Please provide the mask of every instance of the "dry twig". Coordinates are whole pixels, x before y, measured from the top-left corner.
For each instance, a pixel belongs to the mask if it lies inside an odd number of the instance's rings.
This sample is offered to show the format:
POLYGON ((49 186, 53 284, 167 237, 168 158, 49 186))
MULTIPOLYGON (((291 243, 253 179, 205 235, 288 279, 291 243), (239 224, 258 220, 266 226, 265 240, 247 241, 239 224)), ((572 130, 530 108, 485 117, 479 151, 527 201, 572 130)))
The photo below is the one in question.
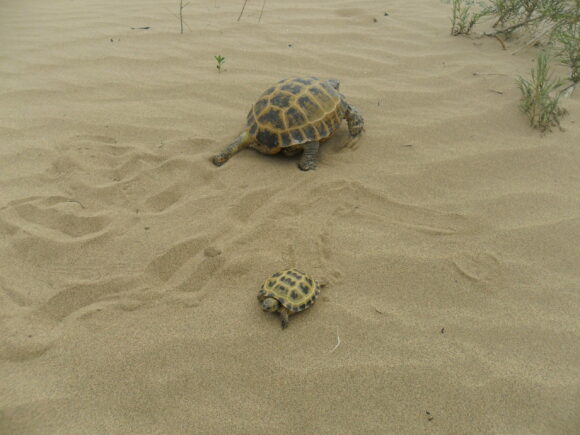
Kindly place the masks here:
POLYGON ((504 42, 501 38, 500 39, 498 35, 494 35, 495 39, 497 39, 501 45, 503 50, 506 50, 506 47, 504 42))
POLYGON ((179 15, 181 32, 179 33, 183 34, 183 23, 184 25, 183 18, 183 9, 189 5, 190 4, 189 2, 184 5, 183 4, 183 0, 180 0, 180 8, 179 15))
POLYGON ((518 28, 524 26, 541 18, 543 17, 539 16, 536 16, 538 17, 531 18, 526 20, 522 22, 508 27, 503 29, 497 30, 493 32, 485 32, 484 35, 494 37, 499 34, 505 33, 509 33, 518 28))
POLYGON ((339 329, 337 325, 337 343, 334 348, 330 351, 330 353, 334 352, 339 346, 341 342, 340 337, 338 333, 338 329, 339 329))
POLYGON ((245 7, 247 3, 247 0, 244 0, 244 3, 243 3, 241 11, 237 19, 238 23, 239 22, 243 14, 245 7))
POLYGON ((266 0, 263 0, 263 2, 258 22, 259 22, 260 24, 261 20, 263 13, 266 2, 266 0))

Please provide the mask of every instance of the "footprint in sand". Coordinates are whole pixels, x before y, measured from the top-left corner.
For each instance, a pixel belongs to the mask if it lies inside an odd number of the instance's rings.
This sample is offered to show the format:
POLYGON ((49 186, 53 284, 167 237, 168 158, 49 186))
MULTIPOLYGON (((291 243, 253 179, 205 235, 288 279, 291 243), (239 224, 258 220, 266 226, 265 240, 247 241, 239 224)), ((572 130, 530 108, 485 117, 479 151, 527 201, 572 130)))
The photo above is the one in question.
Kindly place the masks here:
POLYGON ((2 210, 2 220, 15 230, 22 230, 29 234, 33 234, 40 237, 64 242, 76 239, 83 239, 94 238, 107 232, 111 222, 111 218, 105 214, 89 212, 81 202, 75 199, 58 196, 50 196, 46 197, 31 197, 13 203, 2 210))
POLYGON ((269 188, 258 188, 241 196, 237 203, 230 207, 230 214, 242 222, 246 222, 264 206, 269 203, 271 197, 276 194, 276 190, 269 188))
MULTIPOLYGON (((104 136, 77 135, 68 139, 61 148, 63 157, 67 161, 72 160, 74 166, 86 172, 90 172, 92 176, 98 175, 102 183, 113 181, 119 181, 131 178, 146 169, 156 165, 161 161, 166 159, 162 157, 133 145, 120 145, 115 138, 104 136)), ((58 168, 67 167, 57 161, 54 166, 58 168)))
POLYGON ((0 360, 15 361, 23 361, 39 357, 52 347, 53 343, 59 335, 56 322, 48 317, 34 311, 31 301, 24 295, 16 289, 9 286, 4 278, 0 275, 0 360))
POLYGON ((204 290, 207 284, 225 264, 225 260, 221 250, 212 244, 204 237, 183 240, 155 257, 146 268, 145 273, 149 281, 156 282, 167 291, 175 291, 172 298, 187 305, 197 305, 205 295, 204 290))
POLYGON ((344 8, 340 9, 335 9, 334 14, 340 17, 351 17, 368 14, 367 13, 367 11, 363 9, 357 8, 344 8))
POLYGON ((24 361, 40 357, 52 347, 60 335, 59 326, 54 320, 45 317, 32 311, 24 311, 13 313, 9 316, 0 318, 0 330, 3 332, 0 336, 0 360, 15 361, 24 361))
POLYGON ((109 144, 115 144, 118 142, 115 138, 107 136, 99 135, 77 135, 73 136, 73 138, 78 141, 84 141, 99 142, 109 144))
POLYGON ((466 252, 461 252, 452 257, 451 262, 458 274, 469 281, 476 283, 488 283, 500 279, 502 270, 501 263, 495 254, 483 252, 474 253, 466 252))
POLYGON ((145 201, 143 209, 144 211, 157 213, 165 211, 175 204, 179 203, 180 201, 186 193, 186 186, 177 183, 168 187, 156 194, 151 196, 145 201))

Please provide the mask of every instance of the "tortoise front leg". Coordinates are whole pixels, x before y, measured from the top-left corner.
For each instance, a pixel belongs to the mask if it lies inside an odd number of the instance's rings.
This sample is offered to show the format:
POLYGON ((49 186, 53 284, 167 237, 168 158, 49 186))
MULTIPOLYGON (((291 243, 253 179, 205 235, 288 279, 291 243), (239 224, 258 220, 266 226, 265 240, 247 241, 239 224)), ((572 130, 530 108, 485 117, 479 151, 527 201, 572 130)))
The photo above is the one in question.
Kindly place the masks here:
POLYGON ((287 328, 289 320, 288 310, 286 308, 282 307, 280 311, 281 323, 282 329, 283 329, 287 328))
POLYGON ((304 147, 304 151, 299 164, 300 169, 304 171, 315 169, 318 155, 319 147, 319 141, 313 141, 305 144, 304 147))

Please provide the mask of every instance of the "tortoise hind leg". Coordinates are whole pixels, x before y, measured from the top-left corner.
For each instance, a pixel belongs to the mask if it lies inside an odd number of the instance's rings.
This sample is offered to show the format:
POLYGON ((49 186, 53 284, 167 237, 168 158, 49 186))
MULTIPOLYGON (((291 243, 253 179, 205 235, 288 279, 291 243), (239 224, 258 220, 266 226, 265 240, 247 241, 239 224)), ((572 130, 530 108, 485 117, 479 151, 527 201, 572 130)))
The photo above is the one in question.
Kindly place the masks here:
POLYGON ((304 171, 312 170, 316 168, 316 164, 318 155, 319 147, 319 141, 312 141, 304 144, 304 151, 299 164, 300 169, 304 171))
POLYGON ((242 149, 247 148, 250 144, 250 137, 248 131, 244 131, 229 145, 220 153, 214 156, 212 160, 216 166, 220 166, 227 162, 231 157, 242 149))

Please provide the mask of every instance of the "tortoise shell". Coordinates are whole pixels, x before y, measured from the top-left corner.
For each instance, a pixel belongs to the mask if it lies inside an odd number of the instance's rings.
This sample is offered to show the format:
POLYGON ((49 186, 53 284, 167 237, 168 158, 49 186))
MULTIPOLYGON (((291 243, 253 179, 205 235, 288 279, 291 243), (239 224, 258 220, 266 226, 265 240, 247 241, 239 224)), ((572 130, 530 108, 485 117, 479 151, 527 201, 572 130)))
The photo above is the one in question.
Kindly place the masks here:
POLYGON ((320 287, 316 280, 306 274, 295 269, 288 269, 274 274, 269 278, 264 281, 257 297, 260 302, 270 297, 275 299, 291 313, 300 312, 310 307, 315 301, 320 293, 320 287))
POLYGON ((250 136, 258 144, 272 152, 284 148, 300 145, 313 141, 318 141, 328 138, 339 126, 348 107, 343 97, 333 84, 338 81, 322 80, 312 76, 304 78, 293 78, 282 80, 264 92, 250 110, 247 116, 247 125, 250 136))

